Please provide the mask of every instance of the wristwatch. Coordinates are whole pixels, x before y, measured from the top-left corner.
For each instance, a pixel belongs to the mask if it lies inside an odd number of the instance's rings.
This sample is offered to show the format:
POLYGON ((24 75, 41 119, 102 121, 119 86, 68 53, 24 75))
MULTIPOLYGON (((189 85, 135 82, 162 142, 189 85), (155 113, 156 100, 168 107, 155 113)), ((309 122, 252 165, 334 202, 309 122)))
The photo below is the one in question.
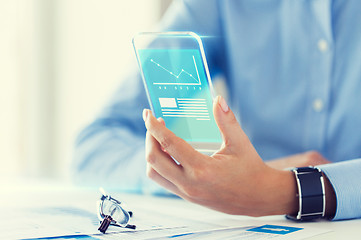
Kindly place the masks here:
POLYGON ((297 215, 285 215, 289 219, 300 221, 307 221, 319 218, 324 217, 325 213, 325 191, 324 180, 322 172, 318 167, 304 167, 293 169, 296 179, 298 190, 297 196, 299 200, 299 210, 297 215))

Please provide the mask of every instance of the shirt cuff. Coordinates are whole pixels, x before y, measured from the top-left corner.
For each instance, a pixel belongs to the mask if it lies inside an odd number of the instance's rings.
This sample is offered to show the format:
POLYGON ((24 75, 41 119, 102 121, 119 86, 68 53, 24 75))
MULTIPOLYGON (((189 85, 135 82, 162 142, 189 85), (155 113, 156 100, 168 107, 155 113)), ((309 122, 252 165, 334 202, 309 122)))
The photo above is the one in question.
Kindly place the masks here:
POLYGON ((334 218, 331 220, 337 220, 357 218, 361 218, 361 176, 360 178, 361 170, 361 159, 353 160, 323 165, 318 166, 328 178, 334 189, 336 197, 336 212, 334 218))

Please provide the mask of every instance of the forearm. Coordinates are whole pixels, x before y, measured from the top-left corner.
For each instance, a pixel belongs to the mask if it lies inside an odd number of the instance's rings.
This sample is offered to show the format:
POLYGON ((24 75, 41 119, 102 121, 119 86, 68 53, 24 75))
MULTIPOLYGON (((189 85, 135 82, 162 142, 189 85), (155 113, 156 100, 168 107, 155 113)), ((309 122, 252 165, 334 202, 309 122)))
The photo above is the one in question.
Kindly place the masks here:
MULTIPOLYGON (((91 125, 84 130, 81 135, 82 140, 77 142, 75 149, 73 169, 75 170, 76 178, 88 182, 102 182, 102 184, 108 179, 112 179, 114 182, 119 180, 121 174, 116 174, 119 168, 123 166, 123 170, 126 170, 126 165, 137 161, 137 152, 143 152, 140 139, 131 134, 130 130, 116 128, 108 126, 91 125), (134 151, 136 147, 139 151, 134 151), (136 154, 131 155, 131 151, 136 154)), ((140 166, 142 165, 141 160, 139 162, 140 166)))
POLYGON ((164 192, 161 188, 146 178, 145 174, 144 151, 144 137, 136 135, 129 130, 112 127, 98 126, 91 126, 84 130, 82 134, 83 139, 76 145, 73 164, 72 168, 74 181, 78 184, 97 187, 101 186, 117 190, 137 192, 146 192, 159 193, 164 192))

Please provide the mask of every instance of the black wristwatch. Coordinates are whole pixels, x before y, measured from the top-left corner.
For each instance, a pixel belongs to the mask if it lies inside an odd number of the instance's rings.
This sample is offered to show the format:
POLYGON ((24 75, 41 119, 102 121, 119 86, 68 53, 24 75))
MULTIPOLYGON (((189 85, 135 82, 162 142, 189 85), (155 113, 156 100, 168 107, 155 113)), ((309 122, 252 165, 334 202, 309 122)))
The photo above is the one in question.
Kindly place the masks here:
POLYGON ((298 189, 299 209, 297 215, 287 215, 286 218, 299 221, 307 221, 315 219, 324 217, 325 213, 325 190, 324 181, 321 170, 316 167, 300 167, 292 170, 295 175, 298 189))

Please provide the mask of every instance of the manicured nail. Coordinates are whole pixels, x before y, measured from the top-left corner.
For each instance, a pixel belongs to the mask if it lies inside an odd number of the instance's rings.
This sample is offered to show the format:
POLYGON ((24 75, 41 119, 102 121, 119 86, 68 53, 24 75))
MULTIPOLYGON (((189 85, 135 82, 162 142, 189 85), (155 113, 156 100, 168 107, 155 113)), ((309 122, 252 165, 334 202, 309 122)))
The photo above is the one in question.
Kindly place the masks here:
POLYGON ((223 111, 226 113, 229 111, 229 108, 224 98, 220 96, 218 98, 218 102, 223 111))
POLYGON ((146 122, 149 114, 149 110, 148 109, 144 109, 143 112, 142 116, 145 123, 145 120, 146 122))
POLYGON ((158 117, 160 118, 157 118, 158 122, 159 122, 165 126, 165 122, 163 118, 162 117, 158 117))

